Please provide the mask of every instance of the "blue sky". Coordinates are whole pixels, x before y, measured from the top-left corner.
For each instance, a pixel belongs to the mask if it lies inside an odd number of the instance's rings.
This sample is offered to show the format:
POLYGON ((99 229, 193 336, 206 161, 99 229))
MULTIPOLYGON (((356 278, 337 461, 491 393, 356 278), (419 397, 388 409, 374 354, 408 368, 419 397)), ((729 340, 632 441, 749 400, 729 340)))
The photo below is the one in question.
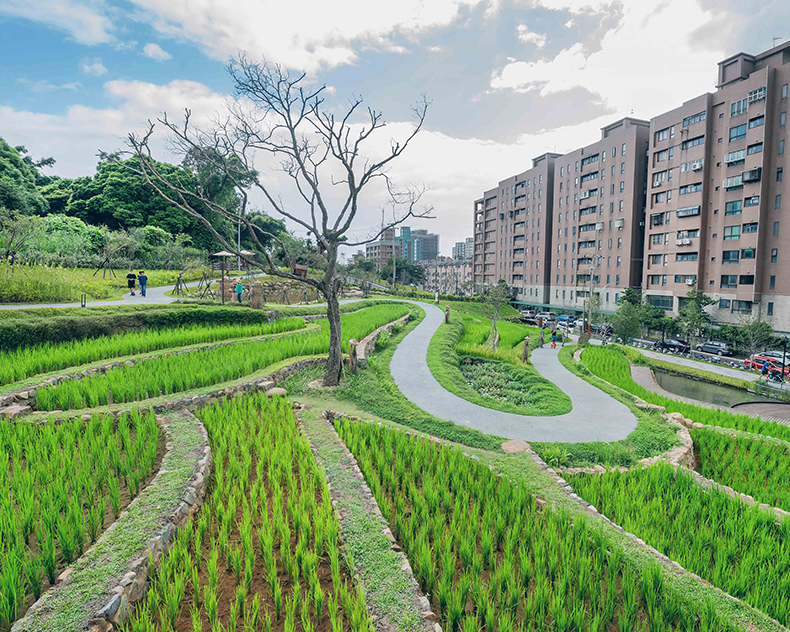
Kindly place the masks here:
MULTIPOLYGON (((757 53, 770 47, 772 36, 790 36, 778 26, 790 24, 790 2, 738 0, 622 0, 400 0, 397 4, 352 0, 290 2, 276 6, 256 0, 2 0, 0 10, 0 135, 13 144, 25 144, 34 156, 56 157, 55 174, 73 177, 94 171, 97 151, 121 148, 125 134, 143 129, 146 119, 192 107, 198 120, 206 121, 225 106, 232 88, 224 68, 227 59, 242 49, 252 58, 263 58, 309 72, 310 79, 328 84, 338 106, 353 92, 385 113, 391 134, 408 131, 409 105, 424 92, 433 101, 424 131, 392 171, 394 179, 430 187, 425 199, 434 206, 436 219, 415 224, 441 233, 441 250, 448 255, 453 243, 471 234, 471 203, 486 187, 529 166, 531 157, 547 151, 568 151, 597 139, 602 126, 627 114, 646 119, 714 87, 717 61, 740 50, 757 53)), ((377 222, 381 201, 374 190, 360 218, 360 233, 377 222)), ((160 158, 169 157, 163 143, 160 158)))

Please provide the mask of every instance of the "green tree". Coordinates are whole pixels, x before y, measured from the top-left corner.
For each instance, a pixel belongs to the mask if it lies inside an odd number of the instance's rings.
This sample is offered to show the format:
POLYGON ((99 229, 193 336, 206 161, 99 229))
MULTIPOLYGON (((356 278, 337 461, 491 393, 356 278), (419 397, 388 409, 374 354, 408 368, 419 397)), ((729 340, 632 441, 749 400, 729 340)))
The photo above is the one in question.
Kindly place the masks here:
POLYGON ((380 272, 380 277, 394 285, 397 283, 404 285, 417 285, 425 282, 425 268, 417 263, 409 261, 404 258, 396 258, 394 269, 396 277, 393 280, 393 261, 391 256, 385 266, 383 266, 380 272))
MULTIPOLYGON (((10 211, 30 215, 43 215, 48 211, 49 207, 47 202, 37 187, 37 182, 40 176, 35 166, 25 159, 24 154, 20 153, 19 148, 11 147, 4 139, 0 138, 0 207, 4 207, 10 211)), ((22 147, 25 154, 28 152, 22 147)))
POLYGON ((641 328, 641 305, 633 303, 629 301, 623 301, 613 316, 613 325, 615 335, 627 342, 639 336, 641 328))
POLYGON ((695 288, 686 295, 678 315, 679 323, 686 335, 691 336, 697 336, 710 321, 710 315, 704 311, 705 307, 715 304, 715 300, 708 296, 701 290, 695 288))
POLYGON ((755 354, 767 347, 773 346, 774 340, 774 333, 771 324, 762 319, 762 314, 758 313, 752 315, 748 315, 741 318, 741 324, 742 338, 745 351, 749 355, 755 354))
POLYGON ((640 306, 642 303, 642 297, 641 290, 629 287, 623 291, 620 297, 620 304, 629 303, 635 306, 640 306))
POLYGON ((496 349, 499 342, 499 335, 497 327, 498 321, 500 320, 502 308, 508 304, 510 300, 509 290, 505 281, 501 278, 497 283, 485 286, 482 291, 480 297, 485 315, 491 322, 492 327, 490 336, 492 349, 496 349))

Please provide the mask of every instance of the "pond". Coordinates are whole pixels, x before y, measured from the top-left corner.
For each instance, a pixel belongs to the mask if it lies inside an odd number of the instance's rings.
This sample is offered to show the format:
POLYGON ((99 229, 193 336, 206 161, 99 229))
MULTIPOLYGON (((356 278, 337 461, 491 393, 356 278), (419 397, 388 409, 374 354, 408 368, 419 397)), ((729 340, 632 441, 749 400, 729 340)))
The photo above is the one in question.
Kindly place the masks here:
POLYGON ((714 404, 723 407, 730 407, 735 404, 746 402, 775 402, 776 400, 745 391, 734 387, 710 383, 689 378, 658 370, 654 370, 656 382, 665 390, 676 395, 714 404))

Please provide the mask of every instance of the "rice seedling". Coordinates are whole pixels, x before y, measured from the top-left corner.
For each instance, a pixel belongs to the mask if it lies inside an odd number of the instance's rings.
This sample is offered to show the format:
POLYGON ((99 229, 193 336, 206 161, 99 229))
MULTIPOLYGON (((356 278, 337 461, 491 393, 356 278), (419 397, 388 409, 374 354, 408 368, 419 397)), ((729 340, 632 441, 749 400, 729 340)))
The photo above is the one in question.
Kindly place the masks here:
POLYGON ((637 384, 631 377, 628 359, 620 350, 612 347, 598 347, 588 346, 584 351, 582 359, 593 374, 637 396, 650 403, 665 406, 668 412, 678 412, 695 421, 703 424, 731 428, 774 437, 790 441, 790 427, 742 414, 731 413, 725 410, 686 403, 654 393, 637 384))
POLYGON ((790 511, 790 448, 785 444, 770 443, 741 437, 737 438, 707 429, 691 429, 691 434, 694 444, 700 474, 728 486, 739 492, 749 494, 760 502, 790 511))
POLYGON ((63 343, 20 348, 13 351, 0 351, 0 386, 12 383, 39 374, 98 361, 166 349, 240 338, 258 337, 303 329, 306 323, 301 318, 284 318, 272 322, 238 325, 201 325, 124 333, 119 335, 84 339, 63 343))
MULTIPOLYGON (((601 475, 578 475, 569 479, 576 492, 614 522, 643 539, 661 552, 728 593, 758 608, 784 625, 790 624, 790 577, 786 570, 790 562, 790 520, 779 525, 771 513, 744 504, 717 490, 703 491, 688 472, 676 471, 669 464, 660 463, 651 467, 636 469, 624 473, 614 471, 601 475)), ((653 589, 648 591, 654 612, 650 616, 659 616, 655 593, 661 588, 653 575, 642 581, 643 590, 647 582, 653 582, 653 589)))
POLYGON ((153 414, 133 412, 114 423, 111 418, 95 415, 89 421, 73 420, 58 425, 0 424, 0 586, 0 626, 13 623, 44 590, 54 583, 59 572, 85 551, 109 522, 106 515, 106 497, 117 498, 116 518, 123 505, 123 488, 113 473, 117 468, 141 484, 150 476, 156 462, 161 433, 153 414))
MULTIPOLYGON (((239 378, 291 357, 326 353, 329 348, 330 335, 327 321, 321 321, 321 331, 300 334, 286 338, 252 342, 151 359, 134 365, 113 368, 105 373, 80 380, 73 380, 39 389, 37 397, 37 407, 41 410, 67 410, 114 403, 132 402, 207 386, 239 378)), ((353 338, 361 339, 379 327, 408 313, 408 308, 401 304, 377 305, 362 311, 343 315, 342 346, 348 351, 348 341, 353 338)))
POLYGON ((340 567, 334 580, 330 560, 339 558, 338 529, 324 475, 316 463, 307 440, 300 435, 288 400, 256 394, 203 408, 198 413, 209 434, 215 467, 207 497, 198 515, 177 534, 172 549, 163 557, 154 583, 169 587, 180 577, 188 578, 177 610, 145 609, 138 609, 129 625, 152 631, 212 629, 233 630, 325 630, 330 626, 338 632, 367 632, 369 619, 363 602, 348 584, 349 575, 340 567))
POLYGON ((336 428, 356 459, 376 499, 387 499, 385 519, 409 558, 416 578, 442 619, 443 628, 452 632, 472 630, 642 630, 651 625, 657 630, 728 630, 728 625, 716 619, 707 623, 684 607, 677 596, 659 582, 647 584, 634 573, 601 530, 593 530, 582 516, 571 520, 567 512, 540 509, 528 492, 456 450, 379 426, 340 420, 336 428))

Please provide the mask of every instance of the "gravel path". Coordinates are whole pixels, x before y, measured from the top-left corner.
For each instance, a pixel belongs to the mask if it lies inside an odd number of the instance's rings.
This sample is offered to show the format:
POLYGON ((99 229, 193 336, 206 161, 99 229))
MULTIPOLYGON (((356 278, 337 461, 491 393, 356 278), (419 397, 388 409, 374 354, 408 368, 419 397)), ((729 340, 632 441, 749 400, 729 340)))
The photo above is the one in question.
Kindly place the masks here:
POLYGON ((440 418, 480 430, 485 433, 512 439, 532 441, 559 442, 615 441, 623 439, 636 428, 637 418, 627 407, 565 369, 557 359, 559 349, 553 350, 547 346, 532 353, 531 360, 538 372, 565 392, 571 398, 573 409, 569 414, 548 417, 526 416, 503 412, 479 406, 457 396, 444 389, 432 375, 427 363, 427 350, 430 339, 443 322, 443 312, 434 305, 412 301, 426 311, 426 318, 405 337, 396 350, 390 365, 391 372, 395 382, 405 397, 424 410, 440 418))

